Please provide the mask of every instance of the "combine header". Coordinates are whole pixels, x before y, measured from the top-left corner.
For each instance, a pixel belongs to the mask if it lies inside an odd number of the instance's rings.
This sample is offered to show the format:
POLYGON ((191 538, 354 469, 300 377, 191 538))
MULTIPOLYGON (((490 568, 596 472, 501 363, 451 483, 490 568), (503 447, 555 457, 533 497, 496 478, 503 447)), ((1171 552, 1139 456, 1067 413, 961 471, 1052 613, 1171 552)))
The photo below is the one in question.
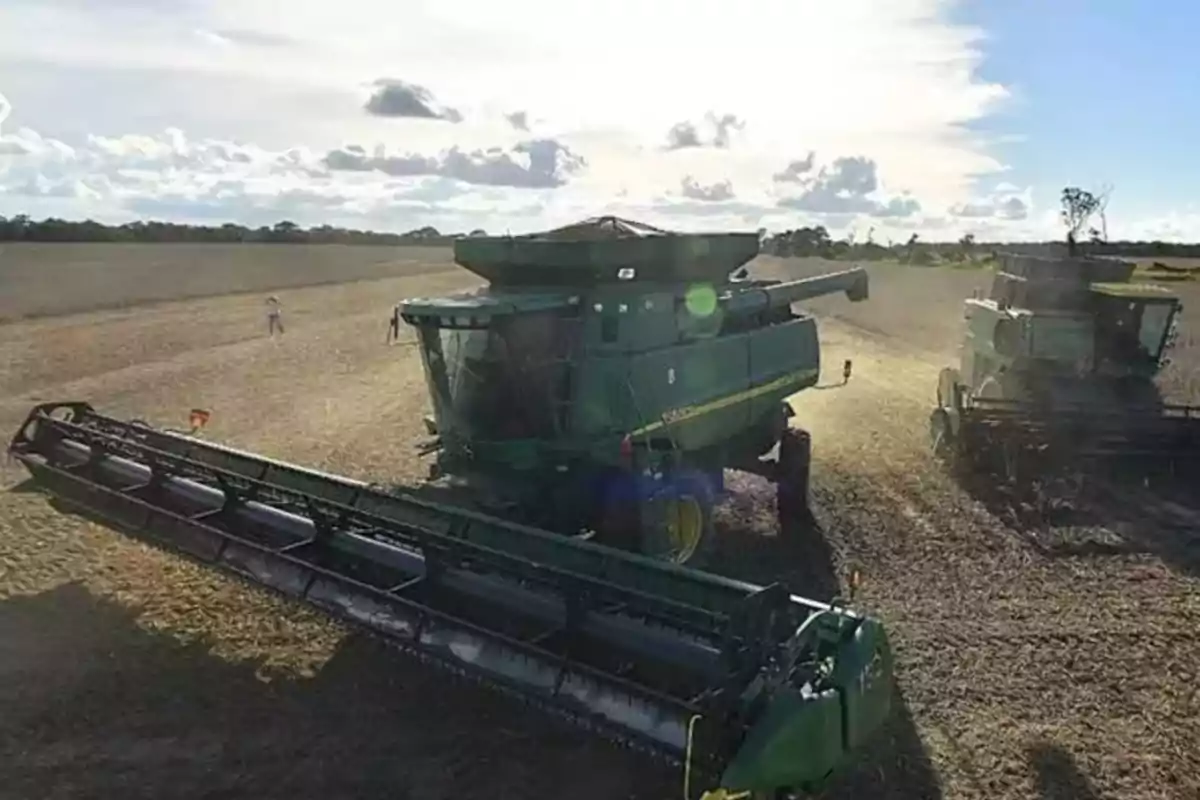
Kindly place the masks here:
POLYGON ((689 798, 710 787, 717 796, 778 795, 786 790, 814 788, 843 767, 885 721, 892 697, 892 656, 881 624, 844 609, 795 597, 779 585, 754 586, 408 495, 377 491, 369 485, 248 454, 176 432, 103 416, 82 402, 37 406, 22 426, 8 449, 43 486, 64 499, 133 532, 354 623, 435 664, 503 689, 613 738, 683 765, 689 798))
POLYGON ((464 238, 455 243, 455 261, 489 282, 480 290, 448 297, 410 300, 400 306, 403 319, 416 329, 433 408, 425 451, 437 455, 424 490, 461 505, 569 535, 592 535, 605 544, 691 566, 702 566, 713 545, 712 508, 721 498, 726 467, 753 471, 776 480, 781 521, 802 519, 808 509, 810 434, 790 424, 789 396, 818 382, 820 351, 815 319, 792 309, 797 301, 843 291, 854 302, 868 297, 868 275, 860 268, 789 282, 750 279, 742 267, 760 252, 757 233, 676 234, 606 216, 533 236, 464 238))
POLYGON ((1051 259, 1004 255, 988 299, 972 298, 965 303, 966 331, 960 369, 946 368, 941 373, 929 430, 936 455, 958 466, 982 466, 1011 480, 1019 479, 1028 465, 1039 475, 1092 463, 1175 467, 1200 455, 1200 407, 1166 405, 1154 380, 1174 339, 1175 323, 1181 304, 1177 296, 1159 285, 1132 282, 1135 264, 1114 260, 1090 258, 1051 259))

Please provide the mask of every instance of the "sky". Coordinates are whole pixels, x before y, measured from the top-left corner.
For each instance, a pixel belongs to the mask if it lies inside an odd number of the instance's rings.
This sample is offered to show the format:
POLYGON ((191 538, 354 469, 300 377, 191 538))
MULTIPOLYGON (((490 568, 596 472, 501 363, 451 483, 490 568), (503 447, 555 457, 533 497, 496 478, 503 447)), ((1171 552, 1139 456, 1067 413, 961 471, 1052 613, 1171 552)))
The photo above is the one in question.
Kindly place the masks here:
POLYGON ((971 232, 980 240, 1059 238, 1058 194, 1066 184, 1110 193, 1107 215, 1110 237, 1200 241, 1200 206, 1191 193, 1197 166, 1188 148, 1200 139, 1200 54, 1184 37, 1200 20, 1200 7, 1173 0, 1137 4, 1130 0, 737 0, 554 2, 547 0, 288 0, 5 0, 0 5, 0 215, 87 217, 111 223, 146 218, 202 223, 334 225, 400 231, 431 225, 445 232, 526 232, 610 213, 678 230, 776 230, 816 224, 859 240, 954 239, 971 232))

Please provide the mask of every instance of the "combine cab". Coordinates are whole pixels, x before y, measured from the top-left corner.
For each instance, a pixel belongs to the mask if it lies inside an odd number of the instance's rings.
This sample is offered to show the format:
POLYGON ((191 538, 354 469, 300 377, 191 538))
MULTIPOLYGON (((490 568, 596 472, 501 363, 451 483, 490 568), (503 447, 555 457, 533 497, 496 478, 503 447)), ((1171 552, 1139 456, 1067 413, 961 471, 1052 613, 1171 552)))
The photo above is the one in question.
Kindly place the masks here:
POLYGON ((814 788, 844 767, 886 719, 892 698, 892 655, 881 624, 844 609, 795 597, 779 585, 753 586, 402 494, 379 492, 363 484, 212 444, 191 435, 108 418, 83 403, 61 403, 35 407, 8 448, 42 487, 126 530, 356 624, 429 662, 507 691, 609 737, 683 766, 687 800, 709 787, 720 797, 814 788))
POLYGON ((1100 463, 1173 469, 1197 457, 1200 440, 1200 408, 1165 404, 1154 381, 1173 341, 1180 301, 1173 293, 1157 285, 1131 282, 1134 264, 1106 259, 1048 259, 1010 255, 1004 257, 988 298, 966 300, 966 333, 960 369, 947 368, 941 372, 930 428, 934 453, 958 467, 980 467, 1011 480, 1100 463))
POLYGON ((570 535, 593 535, 602 543, 682 564, 702 566, 713 545, 711 511, 723 492, 723 470, 734 467, 766 475, 777 481, 780 512, 788 520, 807 512, 810 435, 788 423, 793 413, 785 399, 817 382, 821 360, 815 319, 792 311, 793 302, 843 291, 854 301, 867 298, 867 274, 859 268, 792 282, 749 279, 742 267, 759 253, 757 233, 675 234, 607 217, 532 236, 461 239, 455 245, 456 262, 489 281, 485 288, 457 296, 409 300, 400 307, 403 319, 417 331, 433 407, 426 453, 437 453, 425 491, 479 510, 570 535))

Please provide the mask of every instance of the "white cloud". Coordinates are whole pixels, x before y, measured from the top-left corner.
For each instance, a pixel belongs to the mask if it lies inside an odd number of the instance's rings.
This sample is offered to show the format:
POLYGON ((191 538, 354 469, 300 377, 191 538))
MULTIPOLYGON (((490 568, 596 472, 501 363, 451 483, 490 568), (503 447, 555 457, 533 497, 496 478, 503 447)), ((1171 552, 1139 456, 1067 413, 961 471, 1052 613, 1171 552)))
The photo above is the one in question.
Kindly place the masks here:
POLYGON ((1029 189, 1021 190, 1009 183, 1000 183, 990 193, 955 204, 949 210, 950 215, 967 220, 986 220, 993 219, 1013 221, 1025 220, 1029 217, 1031 205, 1031 193, 1029 189))
POLYGON ((742 130, 745 126, 745 121, 730 113, 718 115, 710 111, 705 116, 703 120, 699 122, 684 120, 673 125, 667 133, 665 149, 674 150, 697 147, 729 148, 734 132, 742 130))
POLYGON ((467 152, 455 147, 430 157, 411 153, 389 155, 383 147, 376 148, 374 154, 368 155, 364 147, 353 145, 331 151, 321 160, 326 168, 338 171, 374 171, 397 177, 406 176, 437 175, 473 184, 519 188, 552 188, 564 185, 569 176, 580 171, 587 162, 568 147, 552 139, 535 139, 520 142, 508 151, 498 147, 467 152))
MULTIPOLYGON (((117 0, 100 6, 80 0, 11 0, 0 9, 0 73, 22 130, 3 136, 0 207, 10 213, 29 198, 90 212, 221 215, 292 213, 298 221, 355 220, 396 229, 439 215, 466 228, 496 226, 499 213, 524 214, 502 224, 531 228, 614 207, 665 216, 667 225, 795 225, 817 220, 836 228, 856 222, 920 226, 978 201, 976 182, 1003 167, 963 125, 986 116, 1008 93, 975 77, 977 32, 946 22, 949 0, 810 0, 743 0, 736 15, 716 0, 583 3, 566 15, 548 0, 339 1, 292 0, 284 14, 268 0, 117 0), (771 31, 795 31, 796 46, 776 46, 771 31)), ((994 215, 989 220, 1017 228, 1032 221, 994 215)))
MULTIPOLYGON (((74 146, 23 127, 0 137, 0 156, 8 154, 0 180, 0 214, 38 213, 119 221, 139 216, 208 222, 234 220, 259 226, 287 218, 305 225, 328 223, 404 231, 427 223, 459 231, 491 226, 525 231, 599 213, 617 213, 680 229, 786 227, 820 222, 837 234, 865 222, 894 237, 920 230, 951 232, 948 220, 926 213, 912 196, 888 192, 878 179, 874 163, 866 157, 837 157, 823 164, 815 152, 777 172, 771 189, 737 192, 729 178, 704 179, 688 174, 665 190, 597 192, 594 186, 605 177, 588 172, 588 161, 555 139, 524 139, 510 146, 471 150, 453 147, 428 153, 349 144, 326 151, 300 146, 276 150, 228 140, 191 138, 174 128, 157 135, 90 136, 74 146)), ((1022 231, 969 219, 971 231, 1021 236, 1022 231)))
POLYGON ((732 200, 735 196, 731 182, 727 180, 708 184, 701 184, 690 176, 686 176, 681 182, 681 194, 687 198, 709 202, 718 202, 732 200))
POLYGON ((528 113, 522 110, 518 110, 510 113, 504 114, 505 119, 517 130, 525 131, 529 131, 529 122, 528 113))
MULTIPOLYGON (((536 187, 566 162, 550 142, 539 149, 537 141, 515 151, 474 154, 453 151, 433 156, 369 156, 357 147, 324 154, 300 147, 277 151, 220 140, 189 140, 181 130, 170 130, 159 136, 91 137, 77 148, 24 129, 0 138, 0 151, 16 153, 0 180, 0 213, 20 213, 26 200, 44 198, 77 199, 82 211, 113 217, 144 213, 196 219, 240 219, 249 214, 256 223, 291 216, 313 225, 330 213, 345 221, 359 215, 376 220, 390 209, 433 215, 442 204, 450 207, 473 191, 469 183, 500 187, 508 181, 536 187)), ((501 199, 495 193, 477 192, 493 202, 501 199)), ((520 208, 510 202, 500 207, 520 208)))
POLYGON ((779 183, 799 183, 805 180, 810 174, 814 166, 816 155, 815 151, 809 151, 804 158, 789 161, 783 169, 772 176, 773 180, 779 183))
POLYGON ((364 107, 369 114, 382 117, 425 119, 439 119, 450 122, 457 123, 462 121, 462 115, 458 110, 438 103, 429 89, 393 78, 379 78, 374 83, 374 88, 364 107))
POLYGON ((815 153, 811 153, 803 159, 791 162, 772 179, 789 193, 779 200, 779 206, 813 214, 854 215, 861 214, 876 217, 911 217, 921 210, 921 204, 906 193, 885 199, 877 199, 880 187, 875 160, 864 157, 838 157, 831 164, 814 171, 815 153))

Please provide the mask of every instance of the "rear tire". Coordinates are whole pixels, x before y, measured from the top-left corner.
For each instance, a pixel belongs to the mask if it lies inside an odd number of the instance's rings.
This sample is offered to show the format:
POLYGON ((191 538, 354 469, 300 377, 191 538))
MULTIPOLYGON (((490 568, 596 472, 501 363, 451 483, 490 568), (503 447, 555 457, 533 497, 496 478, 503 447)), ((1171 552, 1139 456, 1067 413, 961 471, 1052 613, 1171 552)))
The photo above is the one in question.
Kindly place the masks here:
POLYGON ((811 435, 806 431, 788 427, 780 437, 776 493, 778 519, 783 537, 791 538, 799 527, 811 520, 810 489, 811 455, 811 435))

